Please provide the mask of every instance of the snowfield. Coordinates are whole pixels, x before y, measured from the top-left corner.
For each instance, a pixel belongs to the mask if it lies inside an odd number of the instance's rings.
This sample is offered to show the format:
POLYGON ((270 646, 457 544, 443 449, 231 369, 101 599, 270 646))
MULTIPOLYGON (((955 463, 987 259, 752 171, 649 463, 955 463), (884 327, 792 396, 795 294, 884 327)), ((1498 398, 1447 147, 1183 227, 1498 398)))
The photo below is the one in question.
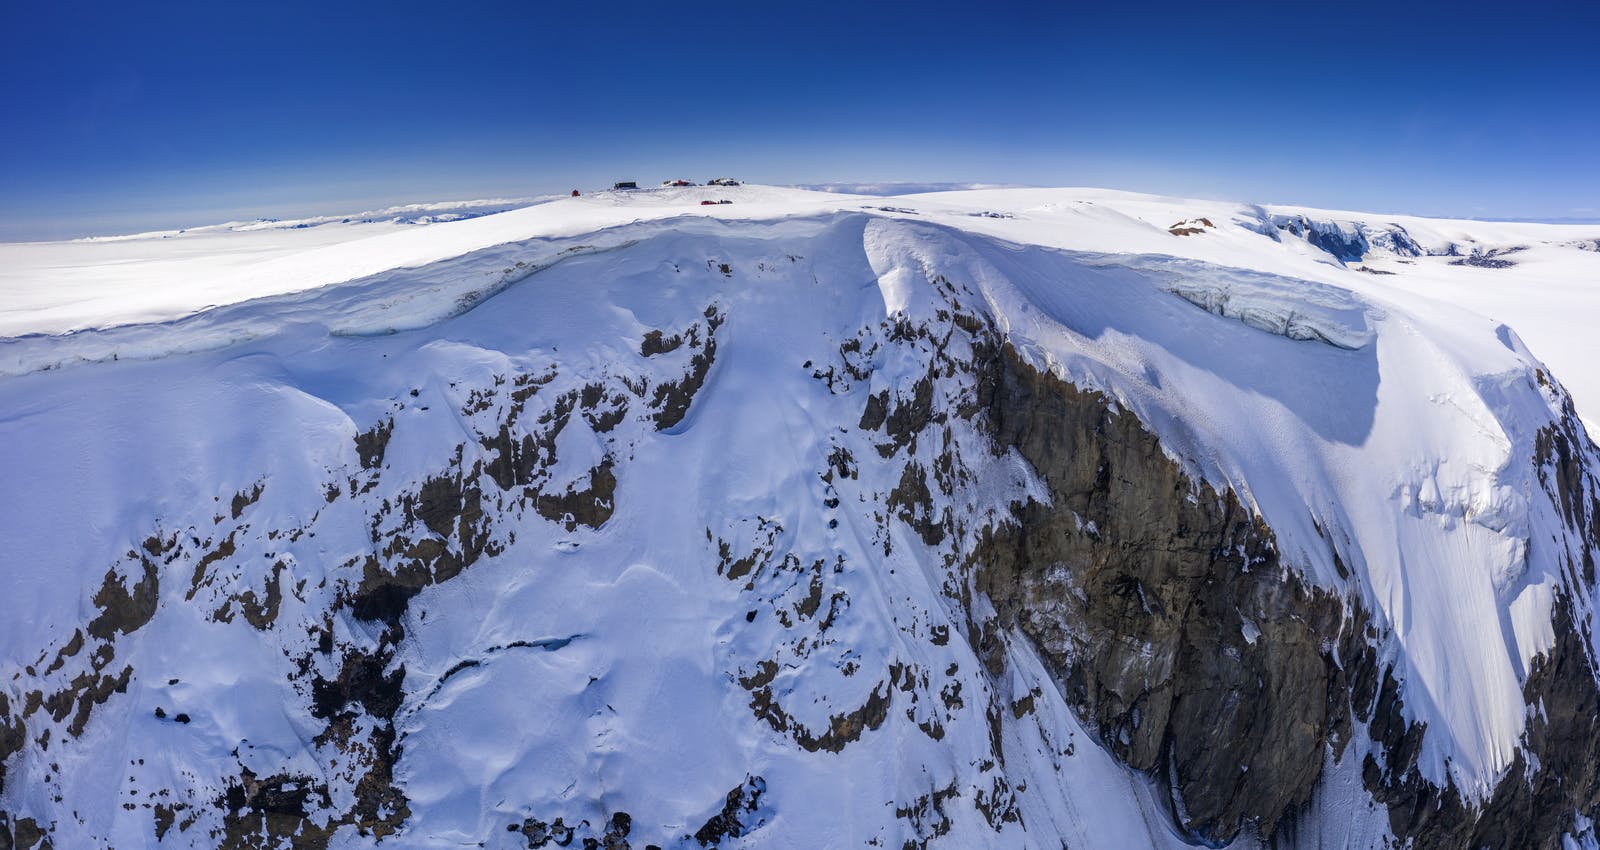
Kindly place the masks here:
POLYGON ((218 280, 240 270, 313 249, 390 233, 410 234, 423 225, 464 220, 551 200, 545 199, 498 199, 399 206, 347 215, 284 220, 268 219, 111 237, 92 237, 66 242, 0 243, 0 335, 59 333, 106 324, 164 320, 196 310, 283 291, 270 285, 262 288, 248 279, 234 286, 218 280))
POLYGON ((1098 253, 1169 256, 1332 284, 1335 288, 1418 306, 1424 313, 1458 306, 1512 327, 1573 391, 1587 423, 1600 420, 1600 343, 1585 331, 1600 305, 1600 225, 1557 225, 1447 220, 1189 200, 1096 189, 984 189, 929 193, 894 198, 747 185, 739 188, 693 187, 540 199, 532 207, 421 230, 412 221, 513 205, 511 201, 487 201, 401 207, 364 213, 280 222, 254 222, 60 243, 0 243, 0 336, 53 335, 130 323, 162 322, 230 303, 300 291, 433 263, 516 242, 565 237, 643 221, 685 216, 747 222, 843 210, 929 221, 1017 243, 1098 253), (1413 247, 1435 256, 1415 256, 1364 236, 1370 256, 1348 263, 1272 225, 1301 217, 1350 234, 1403 227, 1413 247), (1457 264, 1474 253, 1509 249, 1517 271, 1457 264), (1214 223, 1200 238, 1172 239, 1172 225, 1202 218, 1214 223), (706 198, 736 200, 732 205, 698 206, 706 198))
MULTIPOLYGON (((1521 763, 1535 659, 1555 648, 1558 597, 1586 617, 1595 589, 1571 577, 1585 546, 1532 462, 1568 396, 1585 425, 1600 423, 1600 226, 1482 223, 1198 201, 1084 189, 982 189, 884 197, 743 185, 604 192, 423 226, 392 219, 465 209, 393 211, 379 222, 329 220, 0 247, 0 522, 9 553, 0 577, 0 712, 27 728, 6 756, 0 810, 51 827, 55 847, 219 846, 257 828, 337 846, 448 846, 527 847, 582 822, 576 835, 670 846, 1187 847, 1163 779, 1128 769, 1078 714, 1029 640, 1007 639, 1002 674, 970 635, 987 610, 961 571, 983 525, 1050 491, 1018 451, 985 451, 985 429, 958 414, 982 340, 962 316, 982 316, 1029 367, 1100 394, 1158 436, 1161 453, 1195 480, 1232 492, 1270 527, 1285 571, 1366 609, 1408 722, 1427 726, 1413 757, 1418 775, 1480 807, 1521 763), (868 423, 878 396, 928 399, 945 443, 868 423), (908 469, 942 470, 951 453, 963 459, 950 487, 905 503, 908 469), (378 577, 426 559, 431 569, 398 599, 366 592, 378 577), (363 797, 388 782, 403 796, 363 797)), ((1393 827, 1362 785, 1361 753, 1378 746, 1357 723, 1346 759, 1332 755, 1296 829, 1295 846, 1380 846, 1393 827)), ((1255 847, 1263 837, 1247 825, 1232 845, 1255 847)))

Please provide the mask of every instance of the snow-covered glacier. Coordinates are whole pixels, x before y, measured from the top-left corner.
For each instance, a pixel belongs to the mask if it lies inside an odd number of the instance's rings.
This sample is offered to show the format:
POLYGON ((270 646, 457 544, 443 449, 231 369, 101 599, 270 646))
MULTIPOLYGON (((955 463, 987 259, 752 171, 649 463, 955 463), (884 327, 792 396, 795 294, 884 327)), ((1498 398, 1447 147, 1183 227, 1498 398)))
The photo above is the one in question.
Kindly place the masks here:
POLYGON ((396 232, 281 230, 263 257, 211 233, 145 242, 0 247, 0 531, 0 832, 7 847, 1322 847, 1592 847, 1600 794, 1600 652, 1593 629, 1600 547, 1600 455, 1584 426, 1600 417, 1600 384, 1582 308, 1600 304, 1600 228, 1454 222, 1190 201, 1089 190, 978 190, 878 198, 751 186, 602 193, 396 232))

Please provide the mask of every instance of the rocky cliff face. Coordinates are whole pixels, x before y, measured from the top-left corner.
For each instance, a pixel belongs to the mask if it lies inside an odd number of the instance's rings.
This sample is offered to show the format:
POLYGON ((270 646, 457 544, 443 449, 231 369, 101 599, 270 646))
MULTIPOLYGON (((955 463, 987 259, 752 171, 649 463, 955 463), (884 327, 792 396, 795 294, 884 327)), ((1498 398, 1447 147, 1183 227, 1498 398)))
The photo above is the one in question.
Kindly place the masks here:
MULTIPOLYGON (((1544 499, 1566 520, 1558 544, 1567 582, 1556 604, 1555 645, 1535 659, 1523 694, 1531 720, 1515 759, 1486 802, 1470 802, 1450 783, 1439 785, 1421 776, 1415 764, 1427 725, 1407 720, 1385 629, 1375 624, 1355 588, 1342 594, 1317 586, 1279 555, 1272 530, 1232 492, 1189 477, 1139 419, 1100 392, 1083 390, 1027 363, 986 316, 956 314, 953 322, 968 335, 973 359, 956 367, 995 455, 1015 449, 1045 484, 1049 497, 1014 504, 1007 520, 982 528, 975 546, 956 552, 972 569, 973 587, 992 605, 969 608, 972 643, 997 681, 1006 674, 1005 634, 1023 637, 1042 655, 1067 701, 1110 753, 1155 780, 1179 829, 1206 844, 1227 844, 1244 830, 1271 839, 1299 821, 1328 763, 1358 762, 1371 799, 1387 808, 1393 837, 1420 847, 1557 847, 1600 807, 1594 750, 1600 743, 1600 704, 1591 617, 1588 610, 1597 538, 1596 450, 1582 431, 1565 393, 1537 374, 1562 414, 1539 432, 1534 464, 1544 499)), ((937 368, 903 395, 870 397, 861 426, 882 429, 900 445, 927 438, 952 446, 947 416, 972 415, 971 406, 941 411, 930 401, 937 368)), ((904 515, 930 545, 964 533, 958 518, 913 510, 904 515)), ((915 476, 901 502, 930 503, 923 476, 915 476)), ((1324 537, 1342 576, 1348 578, 1335 540, 1349 538, 1330 528, 1324 537)), ((900 329, 901 339, 935 336, 929 328, 900 329)), ((943 498, 957 499, 959 488, 940 478, 943 498)), ((957 286, 947 286, 950 306, 959 308, 957 286)), ((945 458, 948 469, 968 468, 960 458, 945 458)))
POLYGON ((1394 836, 1427 847, 1558 847, 1561 833, 1579 831, 1573 815, 1591 816, 1600 801, 1595 747, 1600 740, 1600 707, 1591 620, 1574 616, 1592 582, 1597 496, 1592 446, 1578 430, 1571 409, 1539 435, 1538 478, 1568 521, 1568 589, 1557 605, 1556 645, 1536 660, 1525 690, 1531 721, 1521 751, 1485 806, 1470 806, 1453 786, 1439 787, 1420 777, 1413 763, 1426 727, 1405 720, 1393 671, 1383 664, 1385 633, 1374 626, 1360 602, 1311 585, 1277 553, 1270 527, 1241 507, 1237 496, 1189 479, 1137 419, 1099 393, 1086 392, 1027 365, 1008 346, 989 366, 984 389, 998 444, 1017 448, 1048 485, 1051 499, 1024 504, 978 548, 979 584, 994 603, 1002 624, 1026 635, 1048 660, 1067 699, 1120 761, 1165 781, 1171 813, 1183 829, 1206 843, 1230 842, 1247 823, 1271 837, 1307 803, 1324 768, 1324 753, 1361 760, 1365 786, 1388 810, 1394 836), (1372 749, 1349 751, 1353 723, 1366 726, 1372 749))
POLYGON ((1277 555, 1272 531, 1233 495, 1190 480, 1134 416, 1096 392, 1085 392, 1030 367, 1008 347, 992 366, 989 407, 999 445, 1016 447, 1049 486, 1051 502, 1029 501, 979 549, 980 585, 995 604, 1002 623, 1028 636, 1047 659, 1069 701, 1121 761, 1168 781, 1172 809, 1185 828, 1208 841, 1230 840, 1247 820, 1270 826, 1308 800, 1321 770, 1323 748, 1337 732, 1330 709, 1347 703, 1346 695, 1329 692, 1343 683, 1333 651, 1346 629, 1358 635, 1369 628, 1330 593, 1309 586, 1277 555))

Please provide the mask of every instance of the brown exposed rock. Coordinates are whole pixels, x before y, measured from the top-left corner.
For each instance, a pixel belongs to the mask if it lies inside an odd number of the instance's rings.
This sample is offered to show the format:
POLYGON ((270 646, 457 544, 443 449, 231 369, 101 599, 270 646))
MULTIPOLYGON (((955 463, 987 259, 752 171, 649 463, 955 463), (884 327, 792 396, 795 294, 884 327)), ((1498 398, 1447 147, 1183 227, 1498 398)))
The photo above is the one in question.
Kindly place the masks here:
POLYGON ((539 514, 549 520, 563 523, 569 532, 580 525, 598 529, 610 518, 614 510, 615 500, 616 478, 612 471, 612 461, 608 458, 590 470, 588 487, 580 490, 570 489, 558 494, 539 493, 533 502, 539 514))
POLYGON ((1310 587, 1280 566, 1271 529, 1240 506, 1236 496, 1190 480, 1134 415, 1097 393, 1082 391, 1026 364, 1008 345, 996 362, 985 386, 997 443, 1016 447, 1049 486, 1052 504, 1030 501, 1015 508, 1015 523, 993 531, 977 552, 980 588, 994 601, 1004 626, 1015 626, 1034 641, 1061 681, 1066 697, 1117 757, 1138 770, 1170 775, 1188 831, 1208 840, 1229 840, 1249 821, 1271 828, 1308 799, 1320 772, 1329 725, 1327 684, 1333 662, 1321 647, 1346 625, 1341 601, 1310 587))
POLYGON ((729 791, 725 798, 722 809, 705 822, 691 837, 703 847, 720 846, 724 840, 742 837, 761 824, 756 814, 759 810, 761 799, 767 788, 764 778, 760 776, 747 776, 745 782, 729 791))
POLYGON ((235 537, 237 529, 217 544, 216 548, 203 555, 196 563, 191 581, 191 585, 185 596, 185 600, 192 600, 200 588, 205 582, 208 568, 213 564, 224 561, 235 554, 235 537))
POLYGON ((282 599, 281 576, 286 566, 281 560, 274 563, 271 575, 267 578, 263 600, 258 598, 253 589, 244 591, 239 597, 242 612, 246 620, 257 630, 267 630, 276 620, 282 599))
POLYGON ((940 515, 935 515, 931 492, 927 484, 926 470, 915 461, 906 463, 898 485, 888 494, 887 505, 899 518, 916 531, 928 546, 937 546, 945 537, 945 525, 940 515))
POLYGON ((900 664, 892 665, 890 682, 879 682, 863 704, 847 712, 829 717, 829 728, 820 733, 814 732, 790 716, 778 702, 771 685, 778 671, 777 665, 770 661, 763 661, 754 675, 740 678, 740 685, 751 693, 750 707, 758 719, 764 720, 774 731, 791 736, 807 752, 825 751, 837 753, 860 738, 863 732, 879 728, 887 718, 893 694, 892 682, 900 675, 900 664))
MULTIPOLYGON (((264 491, 264 482, 259 482, 247 491, 240 491, 233 496, 231 502, 231 514, 233 519, 237 520, 242 516, 244 509, 258 502, 264 491)), ((152 551, 152 555, 158 554, 152 551)))
POLYGON ((376 469, 382 465, 388 443, 393 433, 394 422, 391 418, 375 425, 367 431, 359 434, 355 437, 355 445, 363 469, 376 469))
POLYGON ((6 785, 6 762, 12 755, 21 750, 27 741, 26 730, 22 717, 14 716, 9 696, 0 691, 0 793, 4 792, 6 785))
POLYGON ((580 393, 579 405, 585 419, 596 434, 610 432, 625 418, 628 407, 626 396, 620 393, 608 393, 606 385, 601 383, 592 383, 585 386, 580 393))
POLYGON ((907 839, 902 846, 902 850, 926 850, 935 839, 948 834, 951 828, 951 822, 945 810, 946 802, 960 796, 959 788, 953 783, 945 787, 934 789, 920 796, 908 805, 896 807, 895 814, 897 818, 907 821, 916 839, 907 839))
MULTIPOLYGON (((73 637, 58 652, 50 667, 45 670, 45 675, 49 675, 62 667, 70 657, 74 657, 82 650, 85 642, 83 631, 79 629, 74 631, 73 637)), ((5 714, 1 710, 0 715, 5 714)))
POLYGON ((334 830, 341 824, 337 821, 325 825, 307 814, 307 798, 316 797, 315 802, 325 808, 331 804, 326 786, 308 777, 280 775, 259 779, 245 767, 238 781, 228 786, 215 802, 224 813, 220 847, 228 850, 261 847, 288 847, 292 850, 320 850, 327 847, 334 830))
MULTIPOLYGON (((104 704, 113 693, 125 693, 133 672, 131 666, 126 666, 116 674, 101 674, 95 671, 84 671, 74 678, 66 689, 50 695, 43 700, 42 706, 57 723, 72 715, 67 731, 74 737, 81 735, 94 707, 104 704)), ((35 706, 31 705, 25 710, 25 714, 31 714, 35 706)))
POLYGON ((538 818, 528 817, 520 824, 509 824, 508 831, 520 833, 524 836, 528 850, 539 850, 553 844, 559 847, 567 847, 572 845, 576 835, 581 831, 586 833, 590 830, 588 820, 583 820, 573 825, 568 825, 563 817, 556 817, 553 821, 547 822, 538 818))
POLYGON ((684 340, 682 335, 676 334, 669 337, 665 336, 661 330, 653 329, 645 334, 641 343, 640 352, 642 356, 649 357, 671 352, 677 349, 682 345, 684 340))
POLYGON ((667 430, 679 424, 687 414, 692 401, 703 385, 715 360, 717 344, 715 333, 725 319, 713 306, 706 309, 705 314, 708 330, 702 345, 694 333, 690 334, 690 347, 697 349, 691 357, 687 373, 679 380, 657 385, 651 405, 659 410, 654 419, 658 430, 667 430))
POLYGON ((531 484, 539 471, 554 464, 556 460, 555 439, 567 425, 579 394, 575 392, 564 393, 540 419, 537 427, 530 433, 517 433, 517 425, 526 403, 539 389, 554 379, 554 371, 542 377, 521 374, 512 379, 515 388, 511 394, 511 401, 499 423, 498 434, 480 439, 483 448, 496 454, 485 469, 502 491, 531 484))
MULTIPOLYGON (((410 815, 408 800, 394 783, 393 768, 400 756, 392 719, 403 701, 406 670, 403 664, 388 670, 394 656, 394 647, 404 634, 398 623, 389 625, 376 648, 351 647, 343 653, 335 679, 315 678, 312 683, 312 715, 327 722, 317 740, 319 744, 330 744, 349 755, 361 772, 355 782, 355 802, 349 810, 338 814, 330 828, 350 823, 380 838, 395 833, 410 815), (364 737, 358 736, 353 719, 362 712, 377 722, 364 737)), ((264 817, 241 821, 254 830, 246 834, 271 836, 274 822, 264 817)))
POLYGON ((54 846, 46 827, 31 817, 13 817, 4 811, 0 811, 0 850, 53 850, 54 846))
POLYGON ((549 434, 547 443, 530 434, 513 436, 508 425, 503 425, 498 435, 483 441, 484 449, 497 453, 485 469, 502 490, 508 490, 515 486, 525 486, 532 482, 535 471, 553 462, 554 446, 554 434, 549 434))
POLYGON ((861 418, 858 423, 858 428, 867 431, 874 431, 881 427, 887 418, 889 406, 889 391, 885 389, 869 396, 861 418))
POLYGON ((1167 229, 1169 233, 1179 236, 1187 236, 1201 234, 1207 229, 1214 228, 1214 224, 1207 218, 1188 219, 1175 223, 1167 229))
POLYGON ((922 376, 914 385, 909 397, 896 397, 895 402, 884 419, 886 433, 891 437, 896 448, 908 446, 933 417, 933 374, 922 376))
POLYGON ((188 807, 182 803, 158 803, 153 806, 152 812, 157 842, 161 841, 176 822, 177 814, 188 807))
POLYGON ((101 587, 94 598, 94 603, 102 612, 86 627, 89 635, 102 640, 108 640, 118 633, 126 634, 139 629, 153 617, 159 600, 159 581, 157 565, 141 556, 142 576, 130 592, 115 570, 108 570, 101 587))

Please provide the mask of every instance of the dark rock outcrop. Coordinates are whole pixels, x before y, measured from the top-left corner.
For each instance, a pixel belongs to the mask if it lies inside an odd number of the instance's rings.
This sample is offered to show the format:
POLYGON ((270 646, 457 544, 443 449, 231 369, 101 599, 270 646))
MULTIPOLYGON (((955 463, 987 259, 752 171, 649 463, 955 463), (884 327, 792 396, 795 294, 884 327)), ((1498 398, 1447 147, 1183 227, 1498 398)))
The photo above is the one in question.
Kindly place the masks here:
POLYGON ((1338 667, 1324 647, 1354 624, 1339 599, 1302 581, 1280 564, 1272 531, 1232 494, 1189 479, 1132 413, 1027 365, 1008 345, 993 363, 985 390, 998 445, 1016 447, 1049 486, 1052 504, 1031 501, 1015 508, 1015 523, 994 529, 978 548, 979 587, 993 601, 1003 623, 1029 636, 1058 676, 1067 700, 1116 756, 1133 768, 1170 778, 1173 808, 1183 827, 1204 840, 1227 841, 1248 821, 1270 827, 1311 798, 1332 724, 1328 686, 1338 667))
MULTIPOLYGON (((1555 600, 1556 646, 1533 660, 1524 698, 1531 710, 1521 749, 1488 800, 1474 806, 1452 783, 1441 787, 1424 778, 1416 765, 1426 726, 1406 720, 1399 682, 1377 651, 1385 637, 1358 603, 1311 585, 1279 557, 1270 527, 1241 507, 1237 495, 1188 478, 1130 411, 1031 367, 1006 345, 986 368, 978 391, 991 419, 997 448, 1016 447, 1048 486, 1052 502, 1015 505, 1012 522, 988 529, 975 554, 978 588, 993 601, 1002 625, 1026 634, 1053 671, 1068 702, 1117 759, 1162 781, 1179 826, 1205 843, 1229 841, 1248 825, 1271 837, 1311 798, 1327 753, 1364 760, 1363 781, 1376 802, 1386 805, 1394 835, 1421 848, 1556 848, 1578 812, 1592 818, 1600 806, 1600 692, 1590 651, 1592 622, 1572 593, 1594 582, 1594 553, 1600 550, 1600 491, 1593 470, 1594 448, 1583 435, 1568 401, 1562 418, 1538 434, 1535 459, 1542 485, 1568 525, 1567 590, 1555 600), (1374 752, 1346 754, 1352 722, 1366 723, 1374 752)), ((991 636, 973 636, 996 674, 1004 663, 991 636)))

